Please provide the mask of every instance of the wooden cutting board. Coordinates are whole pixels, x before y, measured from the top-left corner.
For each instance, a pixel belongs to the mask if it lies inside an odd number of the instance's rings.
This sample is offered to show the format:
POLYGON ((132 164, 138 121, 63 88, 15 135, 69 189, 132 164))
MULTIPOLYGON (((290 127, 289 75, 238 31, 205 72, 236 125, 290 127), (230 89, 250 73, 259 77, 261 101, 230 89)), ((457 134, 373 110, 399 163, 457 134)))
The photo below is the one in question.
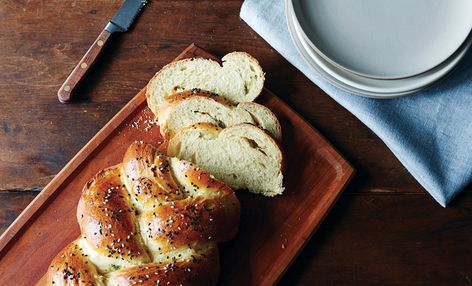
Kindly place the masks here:
MULTIPOLYGON (((272 109, 282 123, 283 141, 283 149, 287 165, 285 176, 286 192, 281 196, 269 198, 251 194, 245 191, 238 191, 238 197, 241 202, 241 218, 240 231, 235 239, 220 246, 221 266, 220 285, 272 285, 276 283, 320 224, 355 172, 346 160, 312 127, 299 115, 266 88, 256 101, 272 109)), ((162 142, 158 127, 153 124, 153 116, 146 103, 144 88, 98 132, 84 147, 57 175, 30 204, 0 238, 0 285, 24 285, 43 284, 45 273, 52 258, 67 244, 80 234, 75 214, 80 194, 85 183, 95 174, 102 169, 120 162, 126 149, 133 141, 140 140, 159 146, 162 142)), ((177 59, 195 57, 216 58, 192 43, 177 59)))

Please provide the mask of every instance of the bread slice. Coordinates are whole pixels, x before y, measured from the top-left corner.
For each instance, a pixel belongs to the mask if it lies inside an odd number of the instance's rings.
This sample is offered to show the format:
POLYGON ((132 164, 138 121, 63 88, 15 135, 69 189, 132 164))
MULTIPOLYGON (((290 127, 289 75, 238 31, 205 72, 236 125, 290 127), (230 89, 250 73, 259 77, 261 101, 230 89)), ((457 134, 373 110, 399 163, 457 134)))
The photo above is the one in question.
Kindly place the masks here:
POLYGON ((202 58, 196 58, 180 60, 169 64, 164 67, 148 82, 146 94, 150 109, 156 110, 164 99, 180 91, 196 88, 209 91, 221 95, 233 103, 246 102, 252 102, 260 93, 263 87, 264 79, 264 74, 257 60, 250 55, 244 52, 232 52, 222 58, 222 65, 216 61, 202 58))
POLYGON ((228 100, 217 95, 204 91, 194 89, 190 91, 185 91, 168 98, 161 104, 158 110, 151 110, 156 114, 159 119, 160 132, 165 138, 169 138, 175 135, 180 129, 196 123, 210 123, 218 126, 224 128, 243 123, 249 123, 267 131, 280 142, 282 137, 280 124, 275 116, 269 109, 262 105, 252 102, 243 102, 236 105, 231 104, 228 100))
POLYGON ((217 178, 223 181, 235 189, 247 189, 252 192, 269 196, 279 195, 283 192, 282 153, 276 141, 262 130, 252 125, 244 123, 236 125, 223 129, 208 123, 198 123, 180 130, 175 136, 170 139, 168 146, 168 155, 191 161, 212 173, 217 178))

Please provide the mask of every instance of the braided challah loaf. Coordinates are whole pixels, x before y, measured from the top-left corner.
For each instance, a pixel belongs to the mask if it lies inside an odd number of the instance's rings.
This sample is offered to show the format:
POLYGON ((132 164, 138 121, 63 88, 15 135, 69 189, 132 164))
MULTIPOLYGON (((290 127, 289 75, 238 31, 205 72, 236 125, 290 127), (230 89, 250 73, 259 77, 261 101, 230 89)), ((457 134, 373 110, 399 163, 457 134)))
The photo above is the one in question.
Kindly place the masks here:
POLYGON ((84 188, 78 205, 77 216, 81 231, 81 236, 67 246, 53 259, 48 272, 48 285, 215 285, 219 274, 218 250, 217 243, 231 239, 238 230, 240 206, 239 202, 232 189, 209 174, 189 162, 165 156, 150 145, 135 142, 128 148, 122 163, 99 172, 84 188))

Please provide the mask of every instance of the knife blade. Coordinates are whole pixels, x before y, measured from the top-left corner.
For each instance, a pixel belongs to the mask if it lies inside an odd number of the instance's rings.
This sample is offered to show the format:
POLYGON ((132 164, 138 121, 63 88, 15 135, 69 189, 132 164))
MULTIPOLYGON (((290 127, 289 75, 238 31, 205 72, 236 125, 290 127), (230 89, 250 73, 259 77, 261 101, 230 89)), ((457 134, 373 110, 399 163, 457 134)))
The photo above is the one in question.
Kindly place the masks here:
POLYGON ((132 1, 130 0, 126 0, 122 5, 118 11, 113 17, 107 26, 110 26, 108 32, 126 32, 134 21, 134 20, 147 3, 147 0, 136 0, 132 1), (119 30, 112 30, 117 28, 119 30))
POLYGON ((58 91, 57 95, 60 102, 64 103, 69 101, 73 92, 97 59, 111 35, 112 34, 118 32, 124 32, 128 31, 131 25, 135 20, 138 15, 147 4, 147 0, 125 0, 125 1, 110 21, 109 21, 105 27, 67 78, 58 91))

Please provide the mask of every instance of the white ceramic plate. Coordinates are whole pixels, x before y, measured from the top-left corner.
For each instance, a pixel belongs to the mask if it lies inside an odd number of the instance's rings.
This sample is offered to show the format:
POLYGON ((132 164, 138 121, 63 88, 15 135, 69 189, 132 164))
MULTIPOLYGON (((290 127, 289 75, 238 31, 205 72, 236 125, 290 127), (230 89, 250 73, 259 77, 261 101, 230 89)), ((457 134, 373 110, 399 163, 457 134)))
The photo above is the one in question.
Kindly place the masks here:
POLYGON ((309 45, 328 61, 352 72, 367 77, 385 79, 396 79, 414 76, 432 69, 446 60, 460 47, 469 34, 472 28, 472 0, 363 0, 359 1, 351 0, 291 0, 295 17, 301 28, 300 32, 304 35, 309 45))
POLYGON ((419 91, 435 82, 452 70, 455 65, 459 62, 466 53, 472 42, 472 36, 468 37, 466 42, 448 59, 438 66, 427 72, 414 77, 402 79, 394 80, 376 79, 363 77, 340 68, 327 61, 313 50, 300 33, 300 28, 294 19, 290 0, 286 0, 286 14, 288 26, 291 36, 299 52, 310 67, 311 67, 333 84, 352 93, 375 98, 390 98, 410 94, 419 91))

